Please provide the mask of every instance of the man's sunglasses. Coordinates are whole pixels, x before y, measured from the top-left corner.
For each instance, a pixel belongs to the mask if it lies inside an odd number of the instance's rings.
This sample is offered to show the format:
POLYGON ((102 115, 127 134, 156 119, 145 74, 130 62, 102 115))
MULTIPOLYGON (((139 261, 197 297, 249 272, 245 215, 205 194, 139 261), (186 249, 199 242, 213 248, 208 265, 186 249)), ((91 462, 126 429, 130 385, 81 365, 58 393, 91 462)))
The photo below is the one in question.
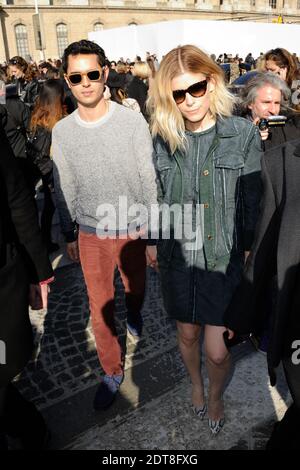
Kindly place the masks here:
POLYGON ((177 90, 173 91, 173 97, 176 103, 176 104, 180 104, 184 102, 186 97, 186 92, 195 98, 198 98, 204 96, 207 90, 207 79, 204 80, 196 83, 195 83, 186 89, 184 90, 177 90))
POLYGON ((90 80, 88 81, 98 81, 101 79, 102 75, 102 70, 96 69, 95 70, 91 70, 85 73, 75 72, 68 75, 67 76, 68 79, 72 85, 77 85, 81 83, 83 79, 84 75, 85 76, 90 80))

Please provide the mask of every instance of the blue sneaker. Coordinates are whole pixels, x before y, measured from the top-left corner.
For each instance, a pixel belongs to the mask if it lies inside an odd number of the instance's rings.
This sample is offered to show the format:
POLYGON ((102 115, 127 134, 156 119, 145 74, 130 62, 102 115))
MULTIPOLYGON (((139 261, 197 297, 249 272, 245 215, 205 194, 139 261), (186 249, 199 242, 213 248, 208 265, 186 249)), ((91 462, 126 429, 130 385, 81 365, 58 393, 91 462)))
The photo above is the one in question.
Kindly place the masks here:
POLYGON ((104 375, 103 379, 98 387, 94 400, 94 410, 102 410, 108 408, 113 402, 125 375, 121 374, 119 375, 104 375))
POLYGON ((128 311, 127 318, 127 329, 131 335, 138 338, 142 335, 143 324, 143 320, 141 314, 133 314, 129 312, 128 311))

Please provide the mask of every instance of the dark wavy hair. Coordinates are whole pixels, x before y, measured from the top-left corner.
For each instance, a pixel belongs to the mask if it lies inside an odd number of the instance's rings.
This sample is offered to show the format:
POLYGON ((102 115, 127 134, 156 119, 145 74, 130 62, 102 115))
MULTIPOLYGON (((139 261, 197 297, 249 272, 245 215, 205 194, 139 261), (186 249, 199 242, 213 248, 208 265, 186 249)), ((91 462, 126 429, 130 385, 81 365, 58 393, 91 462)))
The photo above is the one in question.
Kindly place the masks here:
POLYGON ((75 56, 81 54, 94 54, 97 56, 99 64, 102 67, 107 64, 107 61, 104 50, 97 44, 91 41, 87 40, 82 40, 75 42, 71 43, 64 51, 62 59, 62 67, 64 72, 67 73, 68 65, 68 59, 70 55, 75 56))
POLYGON ((275 48, 277 49, 272 49, 267 52, 264 57, 267 62, 269 60, 275 62, 275 64, 281 68, 287 68, 286 82, 290 88, 294 79, 299 78, 298 73, 298 66, 295 57, 291 54, 284 48, 275 48))
POLYGON ((53 79, 48 79, 40 86, 39 94, 34 106, 31 117, 30 126, 30 131, 35 131, 38 126, 51 130, 58 121, 63 118, 66 114, 65 108, 63 104, 64 100, 64 87, 61 80, 53 79))

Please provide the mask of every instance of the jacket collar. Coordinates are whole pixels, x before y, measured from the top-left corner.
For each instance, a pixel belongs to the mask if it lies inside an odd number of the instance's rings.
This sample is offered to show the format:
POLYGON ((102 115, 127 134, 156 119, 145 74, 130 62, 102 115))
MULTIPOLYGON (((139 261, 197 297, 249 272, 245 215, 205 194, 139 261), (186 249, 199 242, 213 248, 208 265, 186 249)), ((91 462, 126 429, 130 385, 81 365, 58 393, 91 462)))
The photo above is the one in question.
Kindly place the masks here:
POLYGON ((216 132, 219 137, 224 138, 231 137, 239 135, 239 133, 234 121, 231 117, 223 119, 219 118, 218 117, 216 124, 216 132))

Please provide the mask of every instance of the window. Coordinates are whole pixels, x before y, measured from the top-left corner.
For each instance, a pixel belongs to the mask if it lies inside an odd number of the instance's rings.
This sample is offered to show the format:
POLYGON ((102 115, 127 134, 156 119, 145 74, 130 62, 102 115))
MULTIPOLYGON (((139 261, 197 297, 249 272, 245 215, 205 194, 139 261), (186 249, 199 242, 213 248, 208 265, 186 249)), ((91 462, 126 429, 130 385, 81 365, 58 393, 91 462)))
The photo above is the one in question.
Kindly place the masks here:
POLYGON ((254 7, 256 6, 256 0, 251 0, 250 3, 251 6, 254 7))
POLYGON ((62 23, 58 24, 57 23, 56 30, 57 34, 58 52, 60 58, 62 57, 65 49, 68 45, 68 33, 66 24, 62 23))
POLYGON ((300 9, 300 0, 297 0, 297 9, 300 9))
POLYGON ((98 22, 94 23, 94 25, 93 30, 96 31, 101 31, 105 28, 104 27, 103 23, 99 22, 98 22))
POLYGON ((17 48, 18 55, 24 58, 24 59, 28 59, 29 53, 27 30, 26 26, 22 24, 19 24, 15 26, 15 32, 17 48))
POLYGON ((277 7, 277 0, 269 0, 269 5, 272 9, 276 9, 277 7))

